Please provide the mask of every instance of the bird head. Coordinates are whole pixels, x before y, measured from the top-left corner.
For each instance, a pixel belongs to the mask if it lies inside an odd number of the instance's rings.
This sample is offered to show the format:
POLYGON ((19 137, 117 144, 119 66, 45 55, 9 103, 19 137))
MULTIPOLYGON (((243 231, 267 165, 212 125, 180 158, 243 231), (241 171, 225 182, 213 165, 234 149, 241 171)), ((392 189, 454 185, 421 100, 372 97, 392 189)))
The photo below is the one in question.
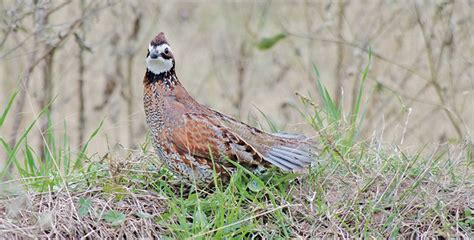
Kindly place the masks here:
POLYGON ((173 69, 175 64, 173 55, 170 47, 163 32, 160 32, 150 43, 148 49, 146 60, 148 70, 156 74, 164 73, 169 71, 173 69))

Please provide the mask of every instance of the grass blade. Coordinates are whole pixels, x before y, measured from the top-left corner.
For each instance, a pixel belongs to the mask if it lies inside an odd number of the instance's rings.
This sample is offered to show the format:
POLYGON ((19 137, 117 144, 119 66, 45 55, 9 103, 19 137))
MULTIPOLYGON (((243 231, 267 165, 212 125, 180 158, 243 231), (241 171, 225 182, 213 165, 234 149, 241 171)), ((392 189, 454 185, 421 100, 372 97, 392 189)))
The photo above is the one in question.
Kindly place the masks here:
POLYGON ((0 127, 2 127, 4 122, 5 121, 8 114, 9 113, 15 99, 18 93, 18 90, 16 93, 15 91, 9 99, 9 102, 8 102, 6 107, 1 116, 0 117, 0 127))

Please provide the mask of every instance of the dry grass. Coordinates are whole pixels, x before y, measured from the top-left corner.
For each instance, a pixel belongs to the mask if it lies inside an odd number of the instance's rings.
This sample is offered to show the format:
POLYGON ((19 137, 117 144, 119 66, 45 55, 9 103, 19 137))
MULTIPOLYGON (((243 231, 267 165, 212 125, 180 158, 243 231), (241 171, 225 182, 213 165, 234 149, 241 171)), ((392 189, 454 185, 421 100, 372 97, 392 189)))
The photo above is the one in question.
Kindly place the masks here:
POLYGON ((115 200, 113 195, 104 193, 103 188, 97 187, 96 188, 73 192, 70 196, 63 190, 41 194, 33 192, 24 192, 17 196, 1 200, 0 222, 2 238, 9 239, 42 238, 93 238, 97 239, 112 238, 153 238, 153 236, 160 236, 164 231, 159 225, 155 224, 154 218, 166 210, 165 199, 153 192, 147 191, 142 191, 129 194, 121 201, 115 200), (103 219, 104 215, 111 211, 115 211, 126 214, 124 220, 116 225, 103 219), (89 199, 91 206, 87 215, 79 217, 80 199, 89 199))
POLYGON ((94 238, 152 238, 157 236, 176 238, 239 238, 244 237, 283 238, 348 238, 357 237, 396 238, 469 238, 473 236, 474 218, 474 181, 469 146, 463 145, 440 148, 427 157, 415 156, 408 157, 399 152, 384 147, 377 152, 370 152, 375 148, 363 144, 347 154, 345 163, 335 156, 328 156, 317 163, 309 173, 299 176, 271 171, 258 177, 265 182, 265 187, 253 188, 248 184, 255 184, 253 177, 241 171, 236 174, 229 185, 210 192, 203 189, 189 192, 189 186, 182 187, 177 183, 170 185, 170 176, 165 169, 157 170, 156 161, 150 157, 132 157, 128 159, 112 159, 112 166, 101 161, 91 164, 99 166, 84 179, 70 183, 67 191, 62 188, 41 193, 26 190, 12 195, 8 195, 0 200, 0 233, 7 239, 39 238, 78 238, 88 236, 94 238), (120 216, 104 217, 112 211, 120 216), (218 217, 225 217, 221 223, 218 217))

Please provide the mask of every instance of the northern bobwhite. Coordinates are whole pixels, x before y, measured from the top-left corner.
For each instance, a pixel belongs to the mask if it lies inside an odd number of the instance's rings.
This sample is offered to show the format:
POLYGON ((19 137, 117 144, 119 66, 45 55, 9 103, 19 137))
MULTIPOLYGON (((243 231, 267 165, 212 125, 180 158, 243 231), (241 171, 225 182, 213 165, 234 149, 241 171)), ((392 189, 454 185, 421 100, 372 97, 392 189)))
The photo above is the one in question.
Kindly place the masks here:
POLYGON ((214 178, 214 170, 222 180, 226 181, 236 168, 227 158, 238 163, 248 169, 253 170, 260 166, 267 167, 274 165, 283 170, 291 171, 303 169, 313 161, 314 153, 314 147, 307 138, 301 135, 285 134, 273 134, 262 131, 200 104, 191 97, 179 81, 175 71, 175 59, 163 32, 159 33, 150 43, 146 60, 147 68, 144 80, 144 105, 147 123, 150 130, 156 152, 172 172, 179 176, 195 180, 200 183, 211 183, 214 178))

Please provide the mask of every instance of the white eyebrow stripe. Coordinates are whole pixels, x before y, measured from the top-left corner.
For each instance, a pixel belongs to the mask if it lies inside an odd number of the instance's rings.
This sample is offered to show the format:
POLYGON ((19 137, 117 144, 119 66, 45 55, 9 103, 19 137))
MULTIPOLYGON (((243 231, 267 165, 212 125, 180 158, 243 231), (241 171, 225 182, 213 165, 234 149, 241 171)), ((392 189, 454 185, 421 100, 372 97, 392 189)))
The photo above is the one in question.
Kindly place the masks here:
POLYGON ((150 52, 154 49, 158 51, 160 53, 164 52, 164 51, 167 47, 170 51, 171 49, 169 45, 165 43, 166 44, 157 45, 159 46, 154 46, 150 44, 148 49, 149 49, 150 52))

